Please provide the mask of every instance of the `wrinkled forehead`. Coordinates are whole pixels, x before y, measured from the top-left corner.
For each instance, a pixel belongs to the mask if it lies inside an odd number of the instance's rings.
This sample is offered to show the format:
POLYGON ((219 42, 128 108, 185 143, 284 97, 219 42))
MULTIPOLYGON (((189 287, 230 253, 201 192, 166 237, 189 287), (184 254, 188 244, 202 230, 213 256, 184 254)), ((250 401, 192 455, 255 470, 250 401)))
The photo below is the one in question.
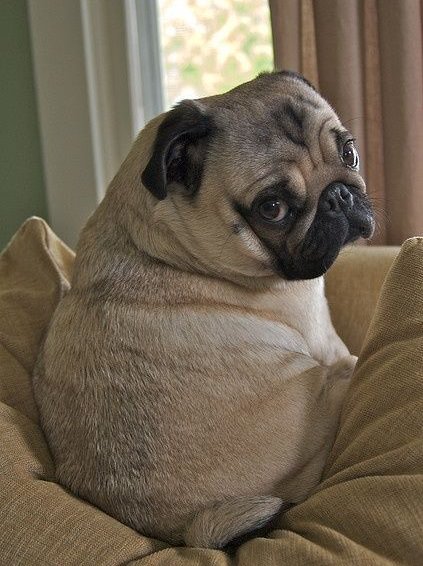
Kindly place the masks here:
POLYGON ((219 105, 215 112, 219 135, 219 153, 220 165, 244 177, 244 188, 247 180, 253 194, 258 183, 277 181, 283 170, 289 177, 297 176, 300 181, 298 187, 305 182, 309 172, 328 168, 333 176, 333 168, 341 167, 338 155, 344 142, 351 137, 331 107, 312 87, 300 80, 274 80, 261 82, 257 79, 228 93, 216 101, 219 105))
POLYGON ((228 110, 224 109, 220 116, 221 124, 222 140, 235 147, 250 154, 252 149, 256 151, 258 156, 272 149, 281 148, 286 159, 297 159, 301 152, 308 152, 312 155, 315 148, 330 135, 331 141, 335 144, 342 138, 346 130, 342 126, 337 116, 328 104, 322 98, 322 105, 312 105, 291 96, 283 95, 272 99, 251 101, 243 107, 228 110))
POLYGON ((310 143, 315 143, 318 136, 325 124, 330 122, 333 128, 343 129, 339 119, 328 103, 307 83, 302 80, 294 78, 282 78, 277 74, 262 76, 231 91, 220 97, 216 97, 215 119, 219 129, 225 132, 225 138, 237 142, 244 140, 248 141, 248 151, 252 144, 267 147, 282 140, 288 144, 302 148, 306 148, 310 143))

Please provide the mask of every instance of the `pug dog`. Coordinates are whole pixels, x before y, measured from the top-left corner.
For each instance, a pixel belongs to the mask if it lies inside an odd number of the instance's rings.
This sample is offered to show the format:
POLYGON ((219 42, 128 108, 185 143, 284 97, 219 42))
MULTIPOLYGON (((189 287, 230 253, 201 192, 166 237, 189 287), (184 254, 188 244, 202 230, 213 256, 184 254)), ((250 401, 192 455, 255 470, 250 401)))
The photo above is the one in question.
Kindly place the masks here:
POLYGON ((372 210, 359 169, 359 157, 353 138, 328 104, 302 76, 287 71, 267 73, 222 95, 180 102, 176 107, 152 120, 141 132, 103 199, 80 235, 70 291, 60 300, 41 350, 34 378, 34 391, 42 423, 56 466, 59 483, 141 533, 178 545, 218 548, 276 522, 286 506, 303 501, 318 483, 336 432, 341 408, 355 362, 331 324, 322 277, 347 242, 371 236, 374 226, 372 210))

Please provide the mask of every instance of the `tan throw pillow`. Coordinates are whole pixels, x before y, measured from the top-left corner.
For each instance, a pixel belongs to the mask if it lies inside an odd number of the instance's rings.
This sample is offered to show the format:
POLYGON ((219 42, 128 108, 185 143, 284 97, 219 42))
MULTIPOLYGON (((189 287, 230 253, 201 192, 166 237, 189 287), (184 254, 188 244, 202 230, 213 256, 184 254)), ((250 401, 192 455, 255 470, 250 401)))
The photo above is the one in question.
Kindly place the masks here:
POLYGON ((0 400, 34 420, 38 419, 30 384, 29 375, 32 370, 43 334, 46 330, 60 296, 69 286, 69 280, 74 255, 53 233, 43 220, 36 218, 31 218, 24 223, 0 257, 0 359, 1 367, 0 390, 0 400))
POLYGON ((337 332, 352 354, 359 355, 367 330, 371 321, 383 282, 400 248, 392 246, 364 246, 355 245, 344 248, 337 260, 327 273, 325 277, 326 294, 328 299, 332 320, 337 332))

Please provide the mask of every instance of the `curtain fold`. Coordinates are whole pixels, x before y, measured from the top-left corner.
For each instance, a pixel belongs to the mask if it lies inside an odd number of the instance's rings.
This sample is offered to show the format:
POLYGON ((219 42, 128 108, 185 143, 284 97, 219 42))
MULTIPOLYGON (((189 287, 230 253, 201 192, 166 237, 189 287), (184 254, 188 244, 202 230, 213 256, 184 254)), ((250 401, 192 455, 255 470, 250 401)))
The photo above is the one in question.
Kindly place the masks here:
POLYGON ((423 0, 270 0, 270 5, 276 68, 299 71, 314 84, 335 109, 344 123, 357 139, 369 193, 377 210, 378 228, 372 243, 395 245, 412 236, 423 234, 423 47, 422 40, 423 0))

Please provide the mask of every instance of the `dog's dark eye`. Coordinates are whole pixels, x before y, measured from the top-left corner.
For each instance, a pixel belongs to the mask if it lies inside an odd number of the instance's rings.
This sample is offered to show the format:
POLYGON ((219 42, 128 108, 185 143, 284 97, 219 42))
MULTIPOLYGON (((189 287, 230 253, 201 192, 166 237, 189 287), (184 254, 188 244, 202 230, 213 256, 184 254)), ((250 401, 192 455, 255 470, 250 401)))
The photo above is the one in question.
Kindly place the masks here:
POLYGON ((258 209, 259 215, 266 220, 274 222, 277 222, 283 219, 286 215, 288 211, 288 207, 284 204, 278 200, 272 199, 263 202, 259 205, 258 209))
POLYGON ((343 147, 342 156, 342 162, 349 167, 354 169, 358 169, 359 165, 359 156, 353 140, 349 140, 343 147))

